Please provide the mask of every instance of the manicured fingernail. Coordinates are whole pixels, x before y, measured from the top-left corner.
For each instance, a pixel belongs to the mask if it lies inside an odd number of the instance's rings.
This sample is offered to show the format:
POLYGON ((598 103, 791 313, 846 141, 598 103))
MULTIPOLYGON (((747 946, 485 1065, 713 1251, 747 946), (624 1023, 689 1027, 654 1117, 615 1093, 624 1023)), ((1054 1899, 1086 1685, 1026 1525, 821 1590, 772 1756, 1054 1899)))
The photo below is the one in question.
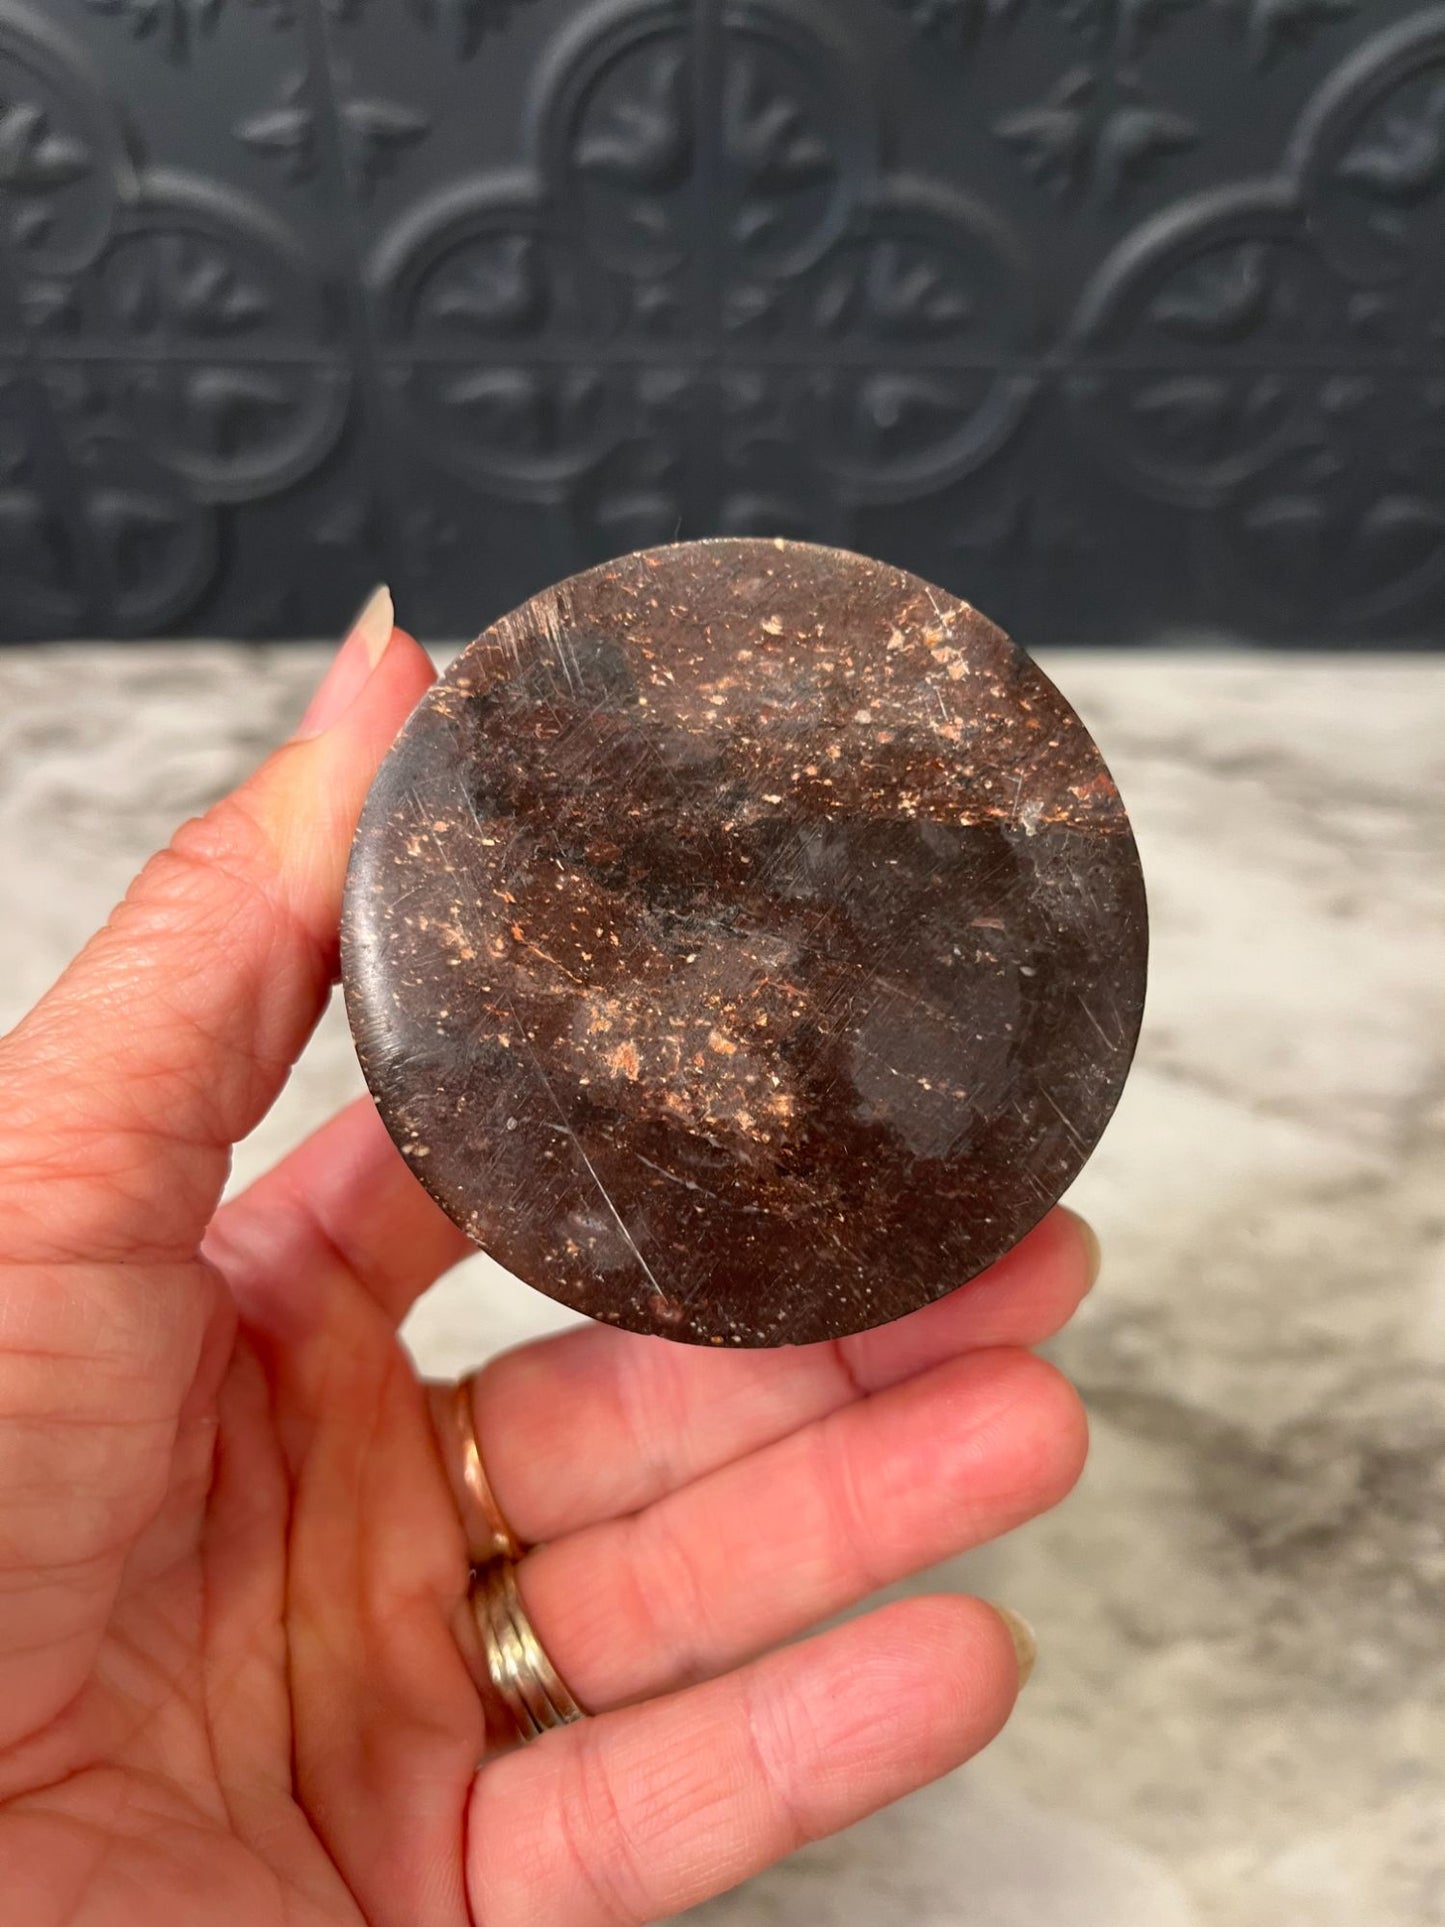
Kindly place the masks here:
POLYGON ((1067 1207, 1063 1207, 1076 1224, 1086 1256, 1087 1278, 1086 1291, 1091 1290, 1099 1277, 1102 1261, 1102 1252, 1099 1239, 1091 1224, 1078 1213, 1067 1207))
POLYGON ((384 654, 394 629, 394 608, 389 588, 383 584, 374 590, 354 620, 342 644, 317 689, 296 732, 296 740, 315 738, 333 726, 358 696, 384 654))
POLYGON ((993 1609, 1004 1623, 1014 1646, 1018 1672, 1018 1682, 1020 1690, 1026 1685, 1033 1672, 1038 1652, 1036 1635, 1028 1621, 1011 1609, 990 1601, 993 1609))

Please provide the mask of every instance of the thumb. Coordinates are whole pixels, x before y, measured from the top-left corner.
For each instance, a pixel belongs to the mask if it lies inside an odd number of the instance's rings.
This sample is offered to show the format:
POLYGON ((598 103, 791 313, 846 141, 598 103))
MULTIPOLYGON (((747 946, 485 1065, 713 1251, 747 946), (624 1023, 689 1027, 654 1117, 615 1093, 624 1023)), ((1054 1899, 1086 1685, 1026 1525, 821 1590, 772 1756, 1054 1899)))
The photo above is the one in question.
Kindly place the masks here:
POLYGON ((374 770, 434 672, 422 649, 394 626, 390 594, 381 588, 357 618, 294 737, 238 789, 188 825, 145 868, 116 912, 36 1009, 0 1046, 0 1078, 8 1097, 0 1128, 0 1247, 13 1259, 177 1257, 194 1250, 221 1193, 232 1147, 268 1110, 324 1006, 335 973, 340 903, 350 839, 374 770))

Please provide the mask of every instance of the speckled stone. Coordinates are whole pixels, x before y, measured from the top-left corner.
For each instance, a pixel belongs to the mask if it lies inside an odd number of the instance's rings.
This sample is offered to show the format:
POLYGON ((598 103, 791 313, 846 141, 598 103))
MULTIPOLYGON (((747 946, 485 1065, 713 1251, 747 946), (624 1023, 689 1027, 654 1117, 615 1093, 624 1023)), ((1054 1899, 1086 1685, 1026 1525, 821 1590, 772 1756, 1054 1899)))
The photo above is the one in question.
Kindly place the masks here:
POLYGON ((567 581, 497 623, 457 658, 405 727, 369 795, 352 857, 342 938, 347 1004, 363 1067, 383 1117, 420 1181, 481 1246, 533 1286, 601 1320, 697 1343, 760 1346, 821 1340, 891 1320, 954 1289, 1008 1249, 1054 1202, 1086 1160, 1118 1098, 1140 1024, 1147 948, 1143 886, 1126 815, 1093 741, 1050 682, 999 630, 963 603, 896 569, 823 547, 741 539, 677 545, 628 557, 567 581))

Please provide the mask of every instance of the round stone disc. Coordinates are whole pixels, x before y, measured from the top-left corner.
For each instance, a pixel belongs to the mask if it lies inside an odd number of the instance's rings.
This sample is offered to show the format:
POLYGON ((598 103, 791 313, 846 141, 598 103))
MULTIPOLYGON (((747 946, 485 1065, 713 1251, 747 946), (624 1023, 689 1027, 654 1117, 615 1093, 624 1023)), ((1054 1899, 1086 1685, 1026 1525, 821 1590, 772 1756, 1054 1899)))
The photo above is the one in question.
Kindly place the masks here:
POLYGON ((1038 668, 978 612, 910 574, 840 551, 782 541, 729 539, 662 547, 598 567, 538 596, 471 643, 419 705, 378 774, 359 825, 347 888, 342 951, 348 1008, 364 1071, 385 1122, 418 1179, 475 1241, 531 1286, 602 1321, 700 1344, 759 1347, 824 1340, 892 1320, 953 1290, 1011 1247, 1052 1205, 1088 1157, 1119 1095, 1136 1039, 1144 994, 1147 920, 1137 853, 1115 785, 1081 722, 1038 668))

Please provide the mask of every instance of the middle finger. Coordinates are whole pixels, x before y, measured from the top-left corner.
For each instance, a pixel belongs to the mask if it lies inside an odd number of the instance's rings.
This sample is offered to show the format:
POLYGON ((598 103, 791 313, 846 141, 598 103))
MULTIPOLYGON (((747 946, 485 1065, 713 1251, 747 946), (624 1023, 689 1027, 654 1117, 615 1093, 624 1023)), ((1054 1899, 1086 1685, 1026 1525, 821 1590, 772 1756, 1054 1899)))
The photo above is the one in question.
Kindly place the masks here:
POLYGON ((907 1575, 999 1536, 1062 1500, 1083 1467, 1087 1435, 1082 1405, 1066 1379, 1033 1355, 1014 1348, 959 1357, 885 1393, 856 1402, 624 1519, 603 1523, 532 1552, 519 1566, 518 1585, 541 1642, 575 1695, 594 1713, 717 1675, 907 1575))
POLYGON ((632 1512, 843 1407, 983 1347, 1036 1345, 1066 1323, 1097 1271, 1097 1245, 1082 1219, 1056 1208, 1009 1254, 960 1289, 902 1320, 829 1344, 722 1354, 589 1325, 502 1355, 472 1380, 473 1421, 488 1479, 505 1518, 523 1542, 548 1542, 597 1522, 632 1512))

